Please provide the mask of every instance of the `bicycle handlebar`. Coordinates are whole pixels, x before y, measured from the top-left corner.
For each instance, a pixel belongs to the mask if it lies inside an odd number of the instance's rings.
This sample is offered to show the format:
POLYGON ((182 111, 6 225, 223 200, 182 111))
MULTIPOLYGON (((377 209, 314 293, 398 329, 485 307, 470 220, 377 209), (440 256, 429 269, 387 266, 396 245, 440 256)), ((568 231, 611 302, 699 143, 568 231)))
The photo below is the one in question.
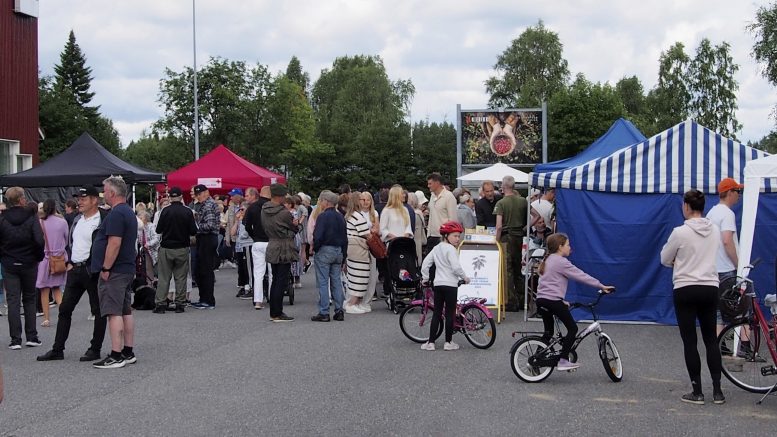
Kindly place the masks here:
POLYGON ((574 302, 570 303, 570 309, 581 308, 585 308, 592 309, 599 304, 600 300, 604 295, 614 293, 615 289, 608 293, 601 289, 597 291, 597 297, 594 302, 588 303, 574 302))

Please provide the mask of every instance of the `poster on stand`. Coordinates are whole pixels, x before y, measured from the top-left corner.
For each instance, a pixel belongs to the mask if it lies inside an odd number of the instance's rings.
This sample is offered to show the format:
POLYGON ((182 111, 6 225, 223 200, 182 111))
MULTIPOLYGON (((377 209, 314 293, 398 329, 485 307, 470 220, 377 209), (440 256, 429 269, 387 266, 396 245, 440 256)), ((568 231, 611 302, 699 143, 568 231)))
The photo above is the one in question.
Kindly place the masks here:
POLYGON ((476 250, 468 249, 464 244, 459 253, 459 259, 462 267, 466 274, 470 279, 470 283, 460 286, 458 292, 459 300, 466 297, 473 298, 486 298, 486 306, 498 306, 499 284, 500 254, 496 247, 492 250, 476 250))

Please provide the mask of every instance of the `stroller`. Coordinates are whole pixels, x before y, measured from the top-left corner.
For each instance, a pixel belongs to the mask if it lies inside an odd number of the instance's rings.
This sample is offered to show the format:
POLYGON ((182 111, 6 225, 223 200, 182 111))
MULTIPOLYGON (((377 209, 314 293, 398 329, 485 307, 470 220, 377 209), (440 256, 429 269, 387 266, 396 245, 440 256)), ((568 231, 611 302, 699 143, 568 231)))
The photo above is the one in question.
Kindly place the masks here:
POLYGON ((421 287, 421 276, 417 258, 415 241, 411 238, 400 237, 394 239, 388 244, 387 253, 387 268, 388 277, 383 281, 390 281, 390 285, 386 299, 389 309, 396 313, 398 313, 414 299, 420 295, 421 287))
POLYGON ((134 293, 132 308, 138 310, 153 310, 155 307, 156 283, 153 266, 152 257, 146 248, 139 248, 136 260, 136 273, 132 286, 134 293))

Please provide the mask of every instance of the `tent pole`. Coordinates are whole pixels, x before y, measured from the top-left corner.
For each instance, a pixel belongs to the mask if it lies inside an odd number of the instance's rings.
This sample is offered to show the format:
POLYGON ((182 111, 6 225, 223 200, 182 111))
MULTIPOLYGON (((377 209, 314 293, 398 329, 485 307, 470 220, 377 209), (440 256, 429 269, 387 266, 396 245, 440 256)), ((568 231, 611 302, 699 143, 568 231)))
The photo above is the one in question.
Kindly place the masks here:
POLYGON ((134 206, 136 205, 136 187, 133 183, 132 188, 132 207, 134 210, 134 206))

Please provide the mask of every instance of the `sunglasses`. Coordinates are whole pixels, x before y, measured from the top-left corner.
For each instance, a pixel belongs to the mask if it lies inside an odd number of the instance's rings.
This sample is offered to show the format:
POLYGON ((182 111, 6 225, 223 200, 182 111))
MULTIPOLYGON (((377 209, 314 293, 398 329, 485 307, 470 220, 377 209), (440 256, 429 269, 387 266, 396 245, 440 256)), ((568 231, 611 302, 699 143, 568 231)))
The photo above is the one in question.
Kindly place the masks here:
POLYGON ((743 190, 741 189, 732 189, 734 190, 730 190, 739 194, 742 194, 743 190))

